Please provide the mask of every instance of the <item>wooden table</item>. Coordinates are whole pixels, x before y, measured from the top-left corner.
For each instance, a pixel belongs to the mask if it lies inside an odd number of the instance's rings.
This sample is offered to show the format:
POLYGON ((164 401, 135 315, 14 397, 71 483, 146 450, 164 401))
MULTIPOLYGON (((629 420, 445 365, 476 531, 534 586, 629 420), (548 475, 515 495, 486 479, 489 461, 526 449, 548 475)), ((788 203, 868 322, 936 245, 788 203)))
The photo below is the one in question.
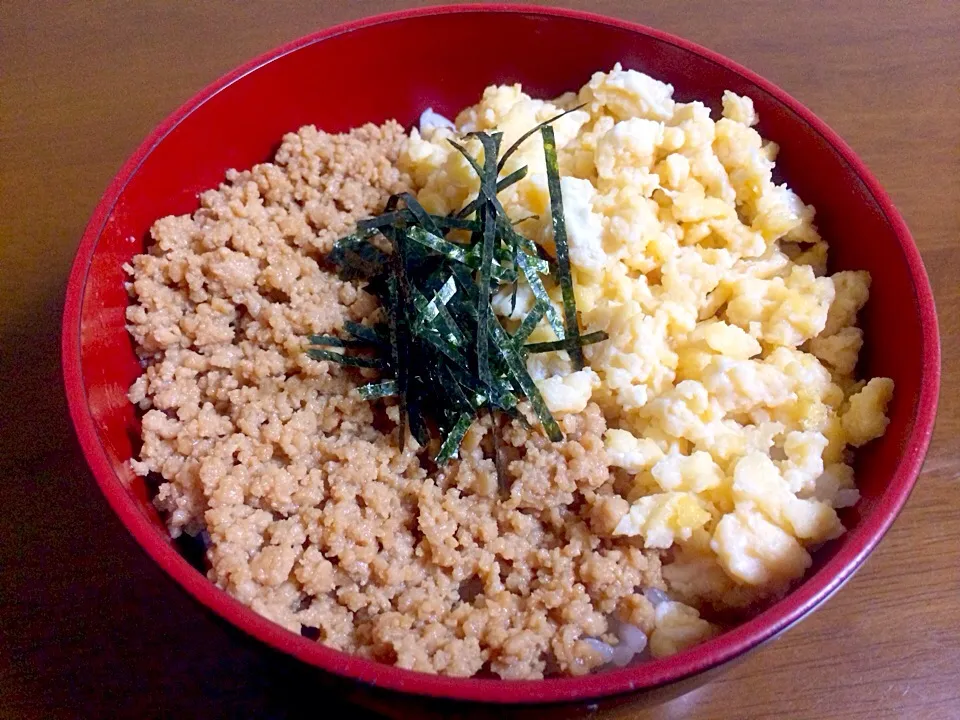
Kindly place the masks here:
MULTIPOLYGON (((297 701, 312 701, 316 717, 338 717, 336 702, 319 691, 309 671, 207 615, 166 577, 133 542, 101 498, 74 441, 61 389, 58 344, 64 283, 80 234, 97 199, 124 159, 158 121, 204 85, 249 57, 322 26, 414 3, 401 0, 303 1, 279 4, 212 0, 189 5, 161 2, 10 2, 0 3, 0 169, 4 183, 0 195, 0 414, 0 718, 295 717, 297 701)), ((618 716, 638 718, 960 718, 960 355, 960 4, 949 0, 902 2, 644 2, 597 0, 583 6, 671 31, 730 56, 787 89, 839 131, 875 172, 907 219, 923 254, 938 302, 945 360, 939 422, 922 478, 905 511, 873 557, 847 587, 811 618, 702 689, 654 710, 618 716)))

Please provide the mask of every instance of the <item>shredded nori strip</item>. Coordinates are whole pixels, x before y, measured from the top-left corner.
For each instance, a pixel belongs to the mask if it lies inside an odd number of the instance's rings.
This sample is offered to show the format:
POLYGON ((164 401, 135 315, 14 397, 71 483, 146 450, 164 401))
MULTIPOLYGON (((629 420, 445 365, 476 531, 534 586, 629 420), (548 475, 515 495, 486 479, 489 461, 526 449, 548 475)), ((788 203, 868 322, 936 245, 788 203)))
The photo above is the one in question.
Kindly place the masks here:
MULTIPOLYGON (((526 368, 525 358, 531 353, 565 350, 582 361, 582 345, 606 339, 605 333, 580 334, 574 305, 553 132, 548 125, 572 109, 530 130, 498 159, 502 133, 471 133, 483 146, 483 165, 458 142, 449 141, 463 155, 481 180, 477 198, 458 212, 444 217, 427 212, 411 192, 392 195, 380 216, 359 221, 356 232, 337 241, 327 258, 344 278, 366 280, 366 290, 381 300, 387 322, 370 326, 345 320, 342 335, 309 335, 309 356, 348 366, 381 370, 382 379, 357 387, 358 394, 367 400, 396 397, 400 406, 399 439, 403 446, 408 432, 425 448, 432 434, 440 434, 440 445, 434 459, 440 464, 456 456, 464 436, 478 414, 490 411, 497 445, 501 412, 528 425, 518 408, 519 399, 526 396, 547 437, 558 442, 563 434, 526 368), (496 195, 528 175, 526 166, 498 179, 506 159, 538 129, 543 135, 557 260, 516 230, 496 195), (516 309, 516 290, 523 279, 536 300, 511 337, 490 306, 493 293, 512 284, 511 313, 516 309), (542 276, 550 276, 560 287, 563 300, 563 318, 552 302, 542 276), (527 339, 545 319, 558 340, 527 344, 527 339), (450 240, 447 234, 465 230, 472 234, 469 242, 450 240)), ((498 448, 497 467, 501 482, 503 473, 498 448)))
POLYGON ((377 383, 370 383, 357 388, 358 393, 365 399, 373 399, 398 395, 398 389, 395 380, 388 380, 377 383))
POLYGON ((471 392, 478 396, 482 395, 489 404, 500 409, 505 410, 515 408, 519 400, 512 392, 508 382, 498 377, 494 377, 492 383, 488 385, 484 384, 477 377, 472 377, 460 366, 453 365, 448 368, 452 375, 465 391, 471 392))
MULTIPOLYGON (((482 179, 484 174, 484 170, 477 161, 463 145, 449 138, 448 141, 455 149, 457 149, 473 168, 479 177, 482 179)), ((481 183, 481 192, 483 187, 481 183)))
POLYGON ((452 458, 458 451, 464 436, 472 423, 474 416, 472 412, 462 412, 456 422, 447 435, 435 457, 435 461, 439 464, 443 463, 452 458))
POLYGON ((380 346, 386 346, 389 342, 388 331, 385 326, 373 327, 360 324, 347 320, 344 323, 344 329, 360 341, 380 346))
POLYGON ((476 221, 447 216, 431 216, 438 225, 448 230, 452 230, 456 229, 467 230, 474 232, 480 230, 476 221))
POLYGON ((386 367, 384 360, 380 358, 373 358, 348 355, 326 350, 311 348, 306 351, 312 359, 320 361, 332 361, 347 366, 366 368, 382 369, 386 367))
POLYGON ((388 289, 387 306, 388 321, 390 332, 390 349, 400 403, 399 442, 401 449, 405 448, 409 408, 407 397, 408 384, 407 379, 407 353, 405 349, 408 342, 404 308, 398 287, 399 283, 398 267, 402 272, 403 262, 400 256, 399 248, 395 246, 393 262, 391 262, 394 276, 389 278, 386 284, 388 289))
POLYGON ((487 402, 487 395, 471 388, 469 382, 465 380, 463 382, 457 377, 458 373, 454 372, 449 364, 440 364, 438 368, 442 387, 451 392, 450 396, 459 410, 469 410, 474 413, 487 402))
MULTIPOLYGON (((493 205, 499 216, 506 218, 507 214, 499 200, 495 191, 495 187, 488 183, 481 182, 478 197, 478 201, 488 202, 493 205)), ((478 175, 483 179, 485 171, 464 146, 448 138, 448 142, 461 153, 478 175)), ((482 133, 473 133, 478 136, 485 135, 482 133)))
POLYGON ((558 281, 561 289, 564 314, 565 337, 574 341, 569 349, 574 370, 581 370, 584 365, 583 353, 579 341, 579 327, 569 257, 559 173, 557 160, 555 136, 551 125, 545 125, 540 129, 543 139, 543 145, 546 165, 556 252, 558 281))
POLYGON ((377 216, 360 220, 357 224, 358 234, 402 222, 406 222, 413 218, 413 214, 405 209, 385 212, 377 216))
MULTIPOLYGON (((497 181, 496 190, 497 193, 501 192, 521 180, 528 174, 528 170, 527 166, 523 166, 509 175, 497 181)), ((456 214, 454 218, 461 219, 467 217, 477 210, 478 200, 473 200, 456 214)))
POLYGON ((441 235, 441 230, 439 226, 420 204, 412 194, 408 192, 404 192, 399 196, 404 202, 406 207, 425 230, 436 235, 441 235))
POLYGON ((524 249, 527 254, 540 259, 547 265, 539 272, 548 273, 550 270, 549 262, 538 254, 540 250, 533 241, 519 233, 513 227, 513 223, 507 223, 504 218, 500 218, 501 224, 500 231, 507 236, 511 245, 516 245, 524 249))
POLYGON ((509 336, 492 313, 488 314, 488 326, 491 337, 495 342, 497 348, 513 374, 513 380, 520 386, 530 402, 549 439, 554 442, 558 442, 563 439, 563 435, 555 419, 550 412, 537 387, 527 371, 525 362, 519 351, 515 348, 509 336))
POLYGON ((546 313, 548 308, 551 307, 549 303, 537 300, 531 310, 522 321, 521 324, 512 336, 512 340, 516 346, 522 347, 526 340, 546 313))
POLYGON ((387 262, 387 257, 381 250, 368 242, 366 233, 360 233, 342 238, 336 242, 328 257, 329 261, 338 266, 340 276, 343 280, 370 277, 382 271, 387 262))
POLYGON ((571 351, 575 348, 582 348, 583 346, 593 344, 608 339, 607 333, 600 331, 580 335, 575 339, 571 338, 562 340, 527 344, 523 345, 522 348, 526 353, 538 353, 563 350, 571 351))
POLYGON ((535 298, 539 301, 545 303, 548 307, 546 311, 546 316, 551 328, 559 339, 563 339, 565 335, 563 323, 556 311, 538 273, 527 260, 527 256, 520 252, 517 256, 519 264, 535 298))
POLYGON ((415 288, 411 288, 414 303, 418 313, 412 325, 413 334, 425 340, 430 343, 453 361, 459 363, 465 362, 465 358, 459 349, 465 342, 462 334, 451 316, 445 312, 445 307, 440 296, 440 291, 429 301, 415 288))
POLYGON ((438 235, 420 227, 413 227, 407 231, 410 238, 416 242, 453 260, 467 265, 467 249, 443 238, 438 235))
MULTIPOLYGON (((431 322, 439 315, 445 306, 456 293, 456 284, 453 278, 450 276, 436 292, 433 297, 422 310, 416 322, 431 322)), ((457 337, 458 343, 462 341, 462 336, 457 332, 457 337)))
MULTIPOLYGON (((358 231, 354 235, 371 236, 380 228, 397 224, 409 223, 416 220, 414 213, 409 209, 403 209, 386 212, 374 217, 362 220, 357 223, 358 231)), ((478 230, 478 224, 474 221, 452 216, 442 216, 426 214, 430 221, 441 229, 449 230, 460 229, 474 231, 478 230)))
MULTIPOLYGON (((489 293, 494 252, 494 242, 496 235, 496 209, 492 202, 484 203, 480 211, 480 218, 482 230, 482 259, 477 278, 477 283, 481 293, 481 297, 489 293)), ((492 311, 489 302, 482 302, 479 306, 478 311, 476 340, 477 368, 481 381, 489 383, 491 379, 488 349, 489 337, 486 331, 487 321, 492 311)), ((481 194, 488 197, 496 195, 496 162, 500 136, 481 134, 477 135, 484 149, 484 166, 481 178, 481 194)))

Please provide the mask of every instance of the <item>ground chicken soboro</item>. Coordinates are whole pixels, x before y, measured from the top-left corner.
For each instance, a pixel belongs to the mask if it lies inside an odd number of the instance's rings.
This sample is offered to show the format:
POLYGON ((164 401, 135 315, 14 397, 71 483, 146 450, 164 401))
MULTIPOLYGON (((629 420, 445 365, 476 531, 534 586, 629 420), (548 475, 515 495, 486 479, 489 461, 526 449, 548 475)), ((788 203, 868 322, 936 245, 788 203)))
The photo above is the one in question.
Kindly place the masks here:
POLYGON ((370 374, 306 357, 305 335, 337 331, 345 320, 363 321, 379 312, 372 298, 352 283, 342 282, 324 266, 324 253, 361 218, 379 212, 388 196, 414 184, 396 165, 406 138, 400 125, 389 123, 331 136, 308 126, 285 137, 274 162, 227 174, 227 183, 201 195, 201 208, 191 216, 165 217, 153 225, 151 250, 131 262, 129 327, 147 367, 129 393, 144 411, 142 452, 134 470, 163 477, 155 502, 166 517, 171 534, 209 532, 209 578, 244 603, 295 632, 314 627, 325 645, 419 671, 467 676, 486 670, 508 678, 539 678, 549 671, 584 674, 604 661, 588 637, 616 644, 609 617, 637 625, 658 645, 657 613, 640 590, 663 587, 659 557, 638 539, 608 537, 627 509, 626 501, 616 495, 602 438, 607 424, 596 405, 560 418, 567 439, 558 445, 514 423, 502 430, 511 485, 506 499, 499 497, 488 421, 476 423, 466 437, 460 460, 429 473, 413 450, 398 450, 395 409, 384 412, 350 392, 370 374))

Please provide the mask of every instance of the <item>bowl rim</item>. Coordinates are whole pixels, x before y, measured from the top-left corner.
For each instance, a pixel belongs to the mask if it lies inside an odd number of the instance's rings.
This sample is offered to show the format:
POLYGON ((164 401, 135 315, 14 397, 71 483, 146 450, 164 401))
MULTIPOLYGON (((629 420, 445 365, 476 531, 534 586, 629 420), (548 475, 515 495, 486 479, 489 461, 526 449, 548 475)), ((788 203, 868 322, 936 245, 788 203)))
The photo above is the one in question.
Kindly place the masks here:
POLYGON ((62 324, 62 368, 70 415, 85 458, 105 498, 136 541, 175 582, 217 615, 276 649, 322 669, 367 684, 396 691, 440 698, 503 704, 588 701, 671 684, 727 662, 785 631, 836 592, 859 568, 899 514, 917 480, 933 432, 940 382, 940 348, 937 317, 932 292, 920 255, 905 222, 872 173, 845 142, 819 118, 777 86, 730 59, 680 37, 636 23, 584 11, 503 3, 440 5, 379 14, 336 25, 291 41, 260 55, 210 83, 159 124, 124 163, 98 203, 83 234, 69 275, 62 324), (873 513, 852 532, 843 549, 784 598, 750 620, 702 644, 674 656, 622 669, 579 677, 511 681, 438 676, 394 667, 337 651, 286 630, 235 600, 189 564, 136 505, 111 465, 90 412, 83 381, 80 326, 86 281, 101 232, 123 190, 152 150, 185 118, 215 95, 249 73, 285 55, 312 44, 364 28, 426 16, 471 13, 498 13, 535 15, 602 24, 641 34, 697 55, 736 74, 779 101, 813 129, 839 154, 864 184, 898 237, 920 311, 922 368, 921 388, 915 404, 915 415, 901 457, 873 513))

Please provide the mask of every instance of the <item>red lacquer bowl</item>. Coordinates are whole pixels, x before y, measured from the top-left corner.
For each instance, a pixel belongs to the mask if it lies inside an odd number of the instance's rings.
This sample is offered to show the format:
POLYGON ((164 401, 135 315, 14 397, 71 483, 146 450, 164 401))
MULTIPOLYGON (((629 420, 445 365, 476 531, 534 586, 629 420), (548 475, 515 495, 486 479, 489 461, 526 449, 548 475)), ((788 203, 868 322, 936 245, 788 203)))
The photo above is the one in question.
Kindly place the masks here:
POLYGON ((106 498, 135 538, 162 568, 198 600, 231 623, 271 645, 319 668, 381 688, 428 696, 492 703, 591 703, 666 686, 718 667, 788 628, 828 598, 855 572, 894 520, 916 481, 933 427, 940 373, 939 344, 934 302, 918 251, 901 217, 870 172, 839 137, 809 111, 777 87, 727 59, 687 41, 642 26, 578 12, 500 5, 422 9, 380 16, 343 25, 303 38, 254 60, 212 84, 163 122, 136 151, 110 184, 84 234, 70 275, 62 332, 63 367, 70 410, 85 456, 106 498), (850 531, 821 551, 806 579, 788 596, 749 621, 708 642, 670 658, 579 678, 521 681, 437 677, 378 664, 331 650, 267 621, 214 586, 177 553, 150 501, 144 484, 127 466, 139 438, 138 417, 124 394, 140 371, 125 325, 124 262, 143 250, 149 227, 159 216, 196 210, 198 192, 219 184, 228 168, 246 168, 270 158, 283 134, 311 122, 331 132, 392 118, 411 126, 426 106, 448 115, 475 101, 488 84, 520 82, 534 96, 552 96, 581 86, 596 69, 608 70, 617 61, 672 83, 679 100, 703 99, 717 105, 725 88, 753 98, 761 118, 760 133, 780 144, 779 172, 806 202, 816 205, 818 227, 831 244, 831 269, 867 269, 874 276, 870 300, 860 320, 866 335, 861 372, 894 378, 896 385, 887 435, 858 453, 856 470, 864 500, 842 517, 850 531), (471 52, 492 37, 498 40, 497 52, 471 52))

